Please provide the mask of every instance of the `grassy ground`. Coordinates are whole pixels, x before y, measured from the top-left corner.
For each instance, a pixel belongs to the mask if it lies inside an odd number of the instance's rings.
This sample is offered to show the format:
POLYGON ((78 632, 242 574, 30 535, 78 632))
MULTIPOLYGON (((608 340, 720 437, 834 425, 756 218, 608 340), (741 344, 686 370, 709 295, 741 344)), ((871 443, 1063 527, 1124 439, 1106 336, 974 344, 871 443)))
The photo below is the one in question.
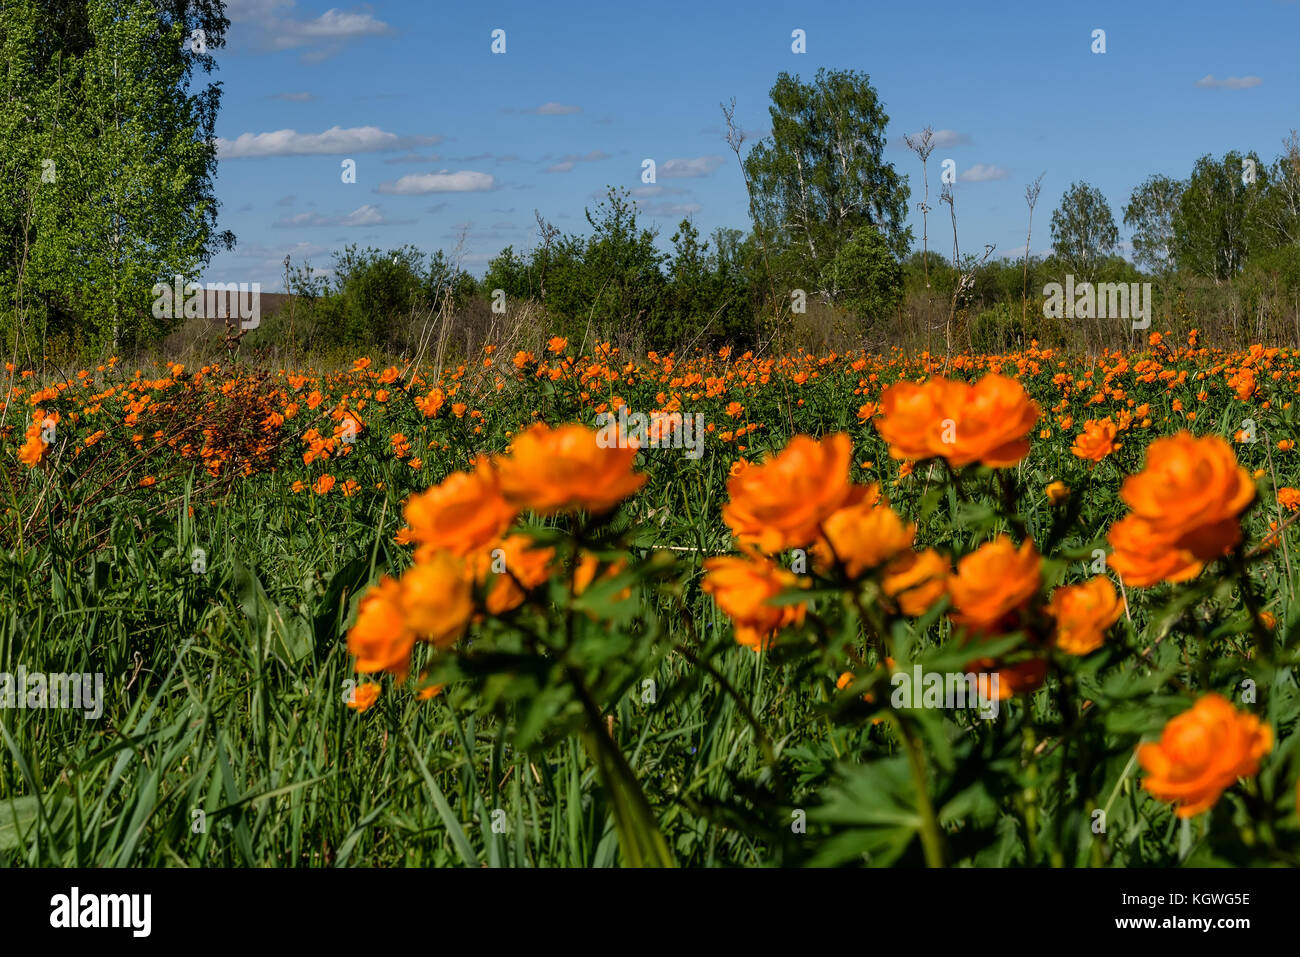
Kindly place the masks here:
MULTIPOLYGON (((1118 496, 1123 476, 1140 470, 1148 442, 1181 427, 1232 437, 1251 418, 1259 440, 1234 446, 1260 491, 1245 524, 1248 549, 1289 517, 1276 492, 1299 481, 1290 405, 1300 368, 1296 354, 1172 352, 1161 346, 1139 359, 1086 362, 1045 355, 967 358, 948 374, 975 379, 993 367, 1018 377, 1043 409, 1029 457, 1013 469, 964 471, 960 485, 935 465, 910 470, 891 458, 866 409, 887 382, 927 373, 921 362, 857 355, 756 360, 736 356, 630 363, 619 355, 482 357, 442 373, 366 368, 321 375, 308 370, 88 368, 86 376, 12 378, 2 454, 5 535, 0 553, 0 670, 105 675, 103 717, 56 709, 0 709, 0 863, 141 866, 604 866, 652 859, 656 831, 674 863, 706 866, 863 862, 1001 864, 1297 863, 1294 545, 1249 553, 1244 579, 1222 561, 1191 584, 1128 591, 1129 609, 1100 653, 1054 673, 1044 690, 1006 702, 999 722, 925 711, 898 714, 835 688, 853 647, 873 662, 871 618, 819 581, 807 631, 762 656, 736 644, 730 623, 699 588, 702 558, 732 548, 721 514, 732 463, 783 447, 793 434, 850 433, 856 481, 877 481, 923 542, 958 558, 999 532, 1023 530, 1045 555, 1045 584, 1080 579, 1124 507, 1118 496), (529 519, 537 534, 631 558, 633 597, 598 596, 599 614, 584 614, 558 579, 534 595, 523 616, 474 624, 447 689, 429 701, 384 676, 382 697, 363 714, 346 705, 357 678, 345 639, 360 595, 381 576, 410 566, 410 547, 396 543, 404 501, 486 451, 499 453, 530 420, 590 422, 614 398, 646 412, 675 402, 714 425, 698 463, 671 449, 640 453, 648 484, 602 525, 529 519), (1184 821, 1142 789, 1134 749, 1203 691, 1217 689, 1239 701, 1248 676, 1277 741, 1259 777, 1239 784, 1210 814, 1184 821), (1085 419, 1130 414, 1116 450, 1094 466, 1069 451, 1085 419), (365 423, 356 443, 303 462, 308 429, 329 437, 343 403, 365 423), (25 433, 58 410, 60 420, 39 464, 18 460, 25 433), (525 630, 566 639, 557 653, 526 653, 525 630), (1265 649, 1246 608, 1254 599, 1276 621, 1265 649), (1059 479, 1073 490, 1065 506, 1052 507, 1042 490, 1059 479), (1250 395, 1228 383, 1244 368, 1256 370, 1250 395)), ((942 608, 886 628, 896 658, 959 665, 942 608)))

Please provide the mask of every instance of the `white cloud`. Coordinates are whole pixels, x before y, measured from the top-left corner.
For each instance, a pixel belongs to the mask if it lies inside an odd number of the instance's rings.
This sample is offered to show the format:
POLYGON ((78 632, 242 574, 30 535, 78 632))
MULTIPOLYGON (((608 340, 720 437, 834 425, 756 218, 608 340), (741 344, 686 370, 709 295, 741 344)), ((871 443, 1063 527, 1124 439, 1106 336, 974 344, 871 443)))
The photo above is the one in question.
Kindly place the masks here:
POLYGON ((1236 90, 1252 88, 1260 85, 1262 81, 1260 77, 1256 76, 1234 77, 1232 76, 1217 80, 1213 74, 1208 74, 1196 82, 1196 86, 1202 88, 1212 88, 1236 90))
POLYGON ((977 163, 961 172, 957 177, 960 182, 974 183, 1005 179, 1009 174, 1007 169, 994 165, 988 165, 977 163))
POLYGON ((219 159, 254 157, 306 155, 345 155, 402 149, 439 142, 441 137, 402 137, 373 126, 347 128, 335 127, 320 133, 300 133, 292 129, 287 129, 263 133, 243 133, 233 140, 217 137, 216 142, 219 159))
POLYGON ((725 157, 714 155, 685 159, 670 159, 657 165, 657 176, 671 178, 688 178, 708 175, 720 167, 725 161, 725 157))
POLYGON ((948 129, 936 130, 931 143, 937 148, 944 148, 959 145, 964 145, 972 143, 971 139, 967 134, 948 129))
POLYGON ((393 182, 381 183, 376 192, 387 194, 404 195, 419 195, 442 192, 471 192, 492 190, 495 186, 495 178, 489 174, 465 170, 455 172, 443 171, 436 173, 406 175, 393 182))
POLYGON ((340 52, 347 43, 367 37, 389 35, 395 32, 391 26, 365 11, 350 12, 332 8, 315 17, 295 18, 295 0, 228 0, 226 12, 233 25, 247 24, 258 33, 255 45, 264 50, 275 51, 302 49, 304 60, 319 61, 340 52))
POLYGON ((564 173, 572 171, 578 162, 596 162, 610 158, 609 154, 599 150, 594 150, 584 155, 574 154, 567 154, 561 157, 557 161, 546 167, 544 172, 551 173, 564 173))
POLYGON ((413 220, 392 220, 385 215, 380 207, 370 204, 366 204, 345 215, 339 216, 327 216, 317 213, 302 213, 275 221, 272 226, 278 228, 329 227, 367 227, 410 223, 413 220))
POLYGON ((270 98, 291 102, 310 102, 317 99, 315 95, 309 92, 303 91, 297 92, 283 92, 272 94, 270 98))

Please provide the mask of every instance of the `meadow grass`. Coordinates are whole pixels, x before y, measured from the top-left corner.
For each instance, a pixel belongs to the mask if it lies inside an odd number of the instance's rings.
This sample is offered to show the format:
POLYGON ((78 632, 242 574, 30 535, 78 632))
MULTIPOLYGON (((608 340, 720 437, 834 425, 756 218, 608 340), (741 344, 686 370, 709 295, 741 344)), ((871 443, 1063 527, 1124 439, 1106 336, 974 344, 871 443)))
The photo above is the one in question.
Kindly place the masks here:
MULTIPOLYGON (((1297 481, 1295 451, 1276 448, 1292 421, 1279 396, 1295 392, 1296 354, 1274 356, 1283 382, 1242 401, 1219 381, 1140 384, 1130 365, 1112 376, 1150 410, 1126 430, 1120 448, 1093 467, 1069 453, 1081 419, 1132 407, 1123 397, 1064 410, 1056 375, 1087 381, 1084 364, 1040 356, 1020 376, 1045 411, 1030 457, 1015 468, 954 478, 938 463, 905 470, 858 410, 886 382, 922 368, 885 357, 871 360, 880 382, 845 357, 789 357, 749 381, 744 363, 714 360, 697 382, 644 370, 595 388, 580 372, 618 367, 610 356, 585 358, 556 378, 524 374, 500 389, 459 387, 470 414, 417 414, 410 397, 457 375, 398 381, 381 408, 372 371, 336 372, 292 389, 283 372, 258 385, 279 408, 317 387, 330 401, 362 389, 372 399, 357 449, 308 467, 301 460, 303 421, 288 422, 266 468, 213 470, 174 449, 140 460, 130 434, 144 425, 114 421, 106 438, 86 447, 93 401, 63 397, 62 442, 37 470, 5 459, 6 541, 0 555, 0 672, 104 673, 104 715, 91 721, 75 710, 0 709, 0 863, 37 866, 604 866, 644 862, 619 831, 619 814, 649 813, 673 863, 700 866, 891 863, 1015 864, 1163 864, 1233 860, 1220 837, 1228 815, 1182 821, 1141 790, 1133 746, 1171 714, 1170 687, 1234 687, 1252 670, 1251 623, 1241 624, 1248 598, 1276 619, 1276 644, 1260 699, 1280 744, 1253 797, 1271 808, 1295 785, 1294 565, 1289 544, 1252 559, 1241 577, 1225 573, 1131 599, 1109 648, 1054 690, 1072 697, 1036 694, 1005 702, 1001 725, 921 711, 887 716, 838 690, 826 658, 779 646, 763 656, 736 644, 728 621, 699 589, 702 558, 730 550, 730 532, 718 518, 732 462, 783 447, 793 434, 849 432, 855 443, 854 479, 880 482, 894 507, 918 525, 918 539, 957 555, 1016 525, 1039 545, 1054 581, 1084 572, 1124 507, 1117 495, 1124 476, 1140 470, 1147 441, 1183 425, 1229 437, 1253 414, 1260 441, 1236 446, 1241 463, 1259 473, 1261 496, 1246 520, 1248 544, 1288 521, 1275 490, 1297 481), (384 573, 409 566, 410 549, 395 542, 406 498, 466 464, 474 451, 499 452, 528 420, 588 420, 613 393, 646 410, 668 389, 718 424, 698 464, 669 449, 637 457, 649 480, 602 528, 639 562, 670 551, 673 560, 638 578, 632 599, 605 598, 616 627, 551 603, 548 622, 603 652, 576 664, 635 783, 623 788, 574 696, 556 691, 555 676, 494 667, 426 702, 385 676, 385 693, 363 714, 345 704, 358 679, 345 640, 360 595, 384 573), (392 453, 391 433, 419 437, 420 469, 392 453), (354 493, 311 491, 322 469, 357 482, 354 493), (1072 487, 1066 505, 1053 508, 1041 490, 1057 479, 1072 487), (1094 807, 1109 820, 1105 838, 1087 838, 1094 807), (1104 715, 1094 720, 1080 701, 1105 691, 1104 715), (741 440, 717 435, 741 421, 759 426, 741 440), (724 413, 728 401, 744 402, 743 418, 724 413)), ((893 646, 939 667, 952 656, 940 611, 892 627, 893 646)), ((1233 823, 1271 830, 1241 853, 1294 863, 1295 824, 1236 810, 1233 823)), ((822 643, 856 644, 867 621, 820 592, 813 607, 822 643)), ((1164 354, 1152 361, 1195 372, 1238 357, 1164 354)), ((500 623, 486 621, 467 640, 490 647, 500 623)), ((533 520, 539 535, 565 533, 563 520, 533 520)), ((18 416, 33 406, 34 382, 12 404, 18 416)), ((1018 363, 1013 357, 972 360, 981 369, 1018 363)), ((179 377, 154 395, 199 387, 179 377)), ((254 376, 236 368, 211 383, 254 376)))

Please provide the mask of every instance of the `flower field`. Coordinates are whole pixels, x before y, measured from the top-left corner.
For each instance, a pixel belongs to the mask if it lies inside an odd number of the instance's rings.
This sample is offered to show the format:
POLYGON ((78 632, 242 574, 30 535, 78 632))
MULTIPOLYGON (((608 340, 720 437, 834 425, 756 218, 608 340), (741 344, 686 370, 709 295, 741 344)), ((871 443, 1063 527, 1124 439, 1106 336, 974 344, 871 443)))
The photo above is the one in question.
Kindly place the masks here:
POLYGON ((104 364, 54 373, 6 365, 0 447, 4 518, 0 526, 0 863, 37 865, 430 866, 780 865, 1128 866, 1300 864, 1296 531, 1300 462, 1295 446, 1300 350, 1255 347, 1229 352, 1155 333, 1140 353, 965 355, 632 355, 555 338, 514 354, 494 348, 441 370, 362 357, 344 369, 104 364), (102 676, 102 696, 68 706, 66 675, 102 676))

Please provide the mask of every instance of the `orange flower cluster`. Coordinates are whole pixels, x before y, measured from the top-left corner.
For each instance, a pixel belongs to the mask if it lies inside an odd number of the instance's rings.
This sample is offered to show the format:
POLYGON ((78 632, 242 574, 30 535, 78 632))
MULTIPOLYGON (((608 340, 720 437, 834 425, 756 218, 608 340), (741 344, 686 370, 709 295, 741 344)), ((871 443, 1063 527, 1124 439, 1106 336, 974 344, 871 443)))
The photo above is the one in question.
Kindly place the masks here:
POLYGON ((1170 720, 1164 728, 1159 741, 1141 744, 1137 750, 1138 761, 1147 773, 1142 785, 1158 800, 1174 803, 1177 817, 1188 818, 1211 808, 1226 789, 1234 784, 1238 778, 1254 776, 1258 771, 1261 759, 1273 749, 1272 730, 1255 715, 1238 711, 1221 695, 1211 693, 1199 698, 1193 707, 1170 720))
POLYGON ((1162 581, 1179 582, 1198 576, 1206 563, 1226 554, 1241 541, 1240 515, 1256 496, 1255 485, 1249 473, 1238 465, 1229 443, 1217 436, 1195 437, 1184 430, 1174 436, 1155 440, 1147 449, 1145 470, 1124 480, 1120 496, 1132 513, 1112 526, 1107 538, 1114 549, 1110 562, 1127 585, 1145 587, 1162 581))
MULTIPOLYGON (((405 677, 416 641, 428 642, 440 649, 450 647, 463 633, 476 612, 475 590, 479 591, 482 612, 499 617, 523 605, 528 592, 549 580, 556 556, 555 548, 539 547, 530 535, 507 533, 523 507, 545 514, 580 508, 603 512, 637 489, 646 479, 630 470, 636 449, 600 449, 594 432, 578 424, 553 430, 541 425, 518 438, 511 457, 477 457, 470 471, 453 473, 440 484, 408 498, 403 511, 407 524, 398 534, 399 543, 415 543, 414 565, 398 580, 386 577, 363 597, 347 642, 359 672, 388 672, 405 677)), ((590 555, 575 568, 575 589, 588 588, 601 563, 590 555)), ((605 574, 616 574, 621 566, 614 562, 605 574)))
MULTIPOLYGON (((950 617, 970 642, 1024 628, 1028 636, 1030 657, 1012 662, 983 658, 976 663, 982 669, 995 669, 999 676, 998 694, 1003 698, 1039 687, 1047 672, 1046 629, 1042 627, 1037 601, 1042 583, 1039 554, 1031 541, 1026 540, 1018 547, 1006 536, 1001 536, 960 559, 947 587, 953 606, 950 617)), ((1050 602, 1041 611, 1054 622, 1052 643, 1067 654, 1082 656, 1101 648, 1107 631, 1123 613, 1124 605, 1107 577, 1099 576, 1081 584, 1059 587, 1053 591, 1050 602)))
POLYGON ((47 415, 42 409, 38 408, 34 411, 32 421, 25 430, 25 440, 19 451, 19 460, 29 468, 34 468, 45 459, 50 444, 45 437, 52 428, 56 428, 60 417, 59 412, 53 412, 47 415))
POLYGON ((398 581, 386 576, 360 600, 356 622, 347 635, 348 651, 356 657, 355 669, 362 673, 388 672, 403 678, 409 670, 411 654, 417 640, 429 642, 440 648, 449 646, 462 634, 469 621, 473 608, 470 581, 460 560, 445 552, 438 552, 426 561, 415 566, 398 581))
POLYGON ((881 416, 876 422, 878 432, 890 446, 890 453, 893 458, 913 460, 941 457, 957 468, 977 462, 992 467, 1007 467, 1019 463, 1029 451, 1028 436, 1041 412, 1017 381, 991 373, 975 384, 935 377, 920 385, 906 382, 897 383, 885 389, 880 399, 881 416))
POLYGON ((728 483, 729 501, 721 513, 741 548, 752 557, 707 560, 704 588, 732 618, 738 642, 760 650, 781 626, 803 620, 803 605, 772 606, 769 601, 783 590, 803 582, 763 556, 790 549, 809 548, 817 565, 829 571, 837 567, 852 581, 879 569, 881 589, 908 615, 921 615, 943 595, 949 564, 934 550, 913 552, 915 526, 904 522, 885 502, 876 485, 858 486, 851 482, 852 443, 848 436, 836 433, 820 440, 796 435, 781 452, 758 464, 735 468, 728 483))

